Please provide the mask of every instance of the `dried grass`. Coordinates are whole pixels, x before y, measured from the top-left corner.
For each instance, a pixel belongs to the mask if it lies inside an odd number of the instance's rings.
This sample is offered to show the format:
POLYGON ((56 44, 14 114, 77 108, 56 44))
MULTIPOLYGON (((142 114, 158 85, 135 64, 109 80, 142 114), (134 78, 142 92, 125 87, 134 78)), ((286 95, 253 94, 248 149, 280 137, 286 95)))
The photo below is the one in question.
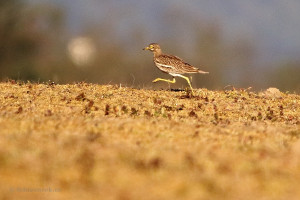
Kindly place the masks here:
POLYGON ((141 90, 111 85, 101 85, 82 83, 66 85, 22 83, 12 82, 0 83, 0 199, 154 199, 300 199, 300 96, 295 94, 282 94, 276 96, 260 94, 246 90, 211 91, 204 89, 197 89, 195 98, 181 92, 141 90), (48 188, 60 190, 56 192, 32 192, 16 191, 20 188, 48 188))

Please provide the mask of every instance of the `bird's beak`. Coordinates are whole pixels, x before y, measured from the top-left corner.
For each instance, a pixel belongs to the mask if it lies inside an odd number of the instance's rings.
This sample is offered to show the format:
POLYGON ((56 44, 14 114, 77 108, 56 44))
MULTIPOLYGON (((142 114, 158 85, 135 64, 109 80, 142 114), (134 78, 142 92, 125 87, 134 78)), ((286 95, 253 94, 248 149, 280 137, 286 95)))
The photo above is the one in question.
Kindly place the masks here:
POLYGON ((151 49, 147 46, 148 47, 143 48, 143 50, 147 50, 151 49))

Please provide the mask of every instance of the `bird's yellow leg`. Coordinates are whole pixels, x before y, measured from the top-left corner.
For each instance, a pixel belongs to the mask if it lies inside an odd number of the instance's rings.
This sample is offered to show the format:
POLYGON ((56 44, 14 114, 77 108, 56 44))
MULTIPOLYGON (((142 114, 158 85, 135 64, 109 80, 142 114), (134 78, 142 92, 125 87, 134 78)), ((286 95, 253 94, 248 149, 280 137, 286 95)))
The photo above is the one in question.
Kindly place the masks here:
POLYGON ((188 83, 191 89, 193 96, 194 94, 194 92, 189 79, 188 77, 181 75, 176 75, 183 78, 188 82, 188 83))
POLYGON ((174 77, 173 76, 173 80, 172 81, 167 79, 157 78, 156 79, 152 81, 154 83, 160 81, 164 81, 170 83, 175 83, 176 81, 174 77))

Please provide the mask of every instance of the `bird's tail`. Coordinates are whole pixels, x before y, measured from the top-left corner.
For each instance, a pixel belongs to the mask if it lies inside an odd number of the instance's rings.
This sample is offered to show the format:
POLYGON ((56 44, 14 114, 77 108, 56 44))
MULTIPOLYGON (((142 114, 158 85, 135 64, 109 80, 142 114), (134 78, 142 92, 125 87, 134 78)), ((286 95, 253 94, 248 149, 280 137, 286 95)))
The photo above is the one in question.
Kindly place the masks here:
POLYGON ((198 69, 198 71, 196 72, 203 74, 209 74, 209 72, 206 72, 198 69))

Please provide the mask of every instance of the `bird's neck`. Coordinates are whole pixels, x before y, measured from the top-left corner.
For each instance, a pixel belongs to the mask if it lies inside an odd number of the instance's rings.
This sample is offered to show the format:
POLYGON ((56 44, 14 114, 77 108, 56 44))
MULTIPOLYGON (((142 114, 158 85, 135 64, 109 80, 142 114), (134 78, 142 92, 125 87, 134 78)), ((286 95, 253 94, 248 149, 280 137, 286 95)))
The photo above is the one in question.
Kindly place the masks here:
POLYGON ((154 53, 154 57, 156 57, 162 55, 162 50, 161 49, 157 49, 157 50, 152 53, 154 53))

